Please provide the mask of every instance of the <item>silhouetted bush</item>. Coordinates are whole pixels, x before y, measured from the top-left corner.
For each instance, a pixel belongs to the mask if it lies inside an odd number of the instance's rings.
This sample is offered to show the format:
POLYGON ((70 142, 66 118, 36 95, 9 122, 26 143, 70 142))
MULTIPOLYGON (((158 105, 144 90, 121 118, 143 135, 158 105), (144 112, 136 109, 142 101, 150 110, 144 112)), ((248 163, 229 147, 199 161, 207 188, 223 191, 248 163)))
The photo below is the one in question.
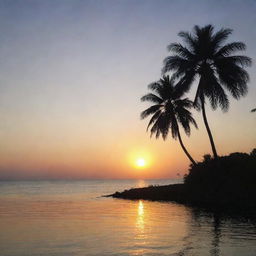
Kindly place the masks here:
POLYGON ((208 162, 212 159, 210 154, 205 154, 203 157, 203 162, 208 162))
POLYGON ((256 148, 255 148, 251 151, 250 155, 256 157, 256 148))
POLYGON ((219 157, 218 159, 214 159, 204 158, 204 161, 196 164, 198 165, 191 166, 189 170, 189 174, 184 177, 184 183, 191 201, 196 200, 203 202, 218 203, 246 204, 256 204, 256 155, 254 149, 251 154, 237 152, 233 153, 228 156, 219 157))

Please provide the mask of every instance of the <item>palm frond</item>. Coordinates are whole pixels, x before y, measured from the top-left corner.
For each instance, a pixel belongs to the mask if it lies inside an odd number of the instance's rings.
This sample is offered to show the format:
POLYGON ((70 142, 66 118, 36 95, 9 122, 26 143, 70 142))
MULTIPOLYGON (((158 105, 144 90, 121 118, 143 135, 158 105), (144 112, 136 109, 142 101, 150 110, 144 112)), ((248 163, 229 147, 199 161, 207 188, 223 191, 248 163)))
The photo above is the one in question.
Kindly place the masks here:
POLYGON ((176 91, 181 93, 179 94, 182 95, 187 92, 190 88, 192 84, 196 78, 196 71, 193 69, 189 69, 191 70, 187 70, 187 72, 180 74, 178 71, 173 74, 176 78, 179 78, 180 76, 180 80, 177 82, 176 87, 176 91))
POLYGON ((148 130, 153 123, 159 118, 161 114, 161 110, 157 110, 159 111, 155 112, 155 115, 154 113, 150 120, 147 127, 147 132, 148 130))
POLYGON ((218 50, 218 49, 220 46, 228 37, 232 32, 234 30, 230 29, 226 28, 226 29, 223 28, 221 29, 214 34, 212 38, 212 43, 215 51, 218 50))
POLYGON ((141 101, 144 102, 146 101, 158 104, 161 104, 163 101, 161 98, 156 95, 152 93, 149 93, 141 97, 141 101))
POLYGON ((229 101, 227 96, 225 92, 221 86, 217 81, 216 83, 212 84, 212 89, 207 90, 205 93, 206 95, 210 101, 212 108, 215 109, 216 109, 219 105, 224 112, 225 112, 228 110, 229 106, 229 101))
POLYGON ((236 52, 237 51, 242 51, 246 49, 246 45, 242 42, 234 42, 227 44, 220 48, 215 55, 215 57, 224 57, 228 56, 232 53, 236 52))
POLYGON ((158 90, 159 86, 160 88, 161 86, 162 85, 157 82, 153 82, 148 85, 148 89, 153 90, 151 91, 155 91, 158 90))
POLYGON ((216 61, 216 65, 217 71, 220 81, 225 87, 227 89, 231 92, 232 96, 236 99, 238 99, 242 96, 246 96, 248 89, 247 84, 249 80, 249 76, 245 69, 235 64, 231 61, 229 59, 223 58, 220 60, 216 61))
POLYGON ((194 51, 197 45, 197 41, 193 35, 191 33, 182 31, 178 33, 178 34, 188 46, 188 47, 192 54, 193 53, 194 55, 194 51))
POLYGON ((188 48, 185 47, 180 44, 176 43, 170 43, 172 44, 168 45, 167 49, 170 51, 175 53, 179 55, 178 56, 189 59, 194 57, 194 54, 190 52, 188 48))
POLYGON ((187 109, 193 108, 193 102, 187 98, 183 98, 185 99, 177 99, 175 102, 176 107, 179 108, 179 107, 187 109))
POLYGON ((219 82, 219 80, 214 71, 209 64, 205 66, 204 81, 203 86, 201 89, 203 94, 210 100, 211 106, 214 110, 219 106, 220 106, 223 111, 227 111, 229 106, 229 101, 226 94, 224 90, 221 86, 219 82))
POLYGON ((163 75, 164 74, 167 73, 167 72, 172 70, 177 71, 180 73, 182 73, 186 72, 187 68, 189 68, 190 64, 190 62, 186 59, 177 55, 173 55, 175 56, 169 56, 164 59, 164 66, 162 70, 163 75))
POLYGON ((148 108, 142 112, 140 116, 141 116, 141 119, 144 119, 150 115, 155 114, 155 112, 157 112, 162 106, 158 104, 156 105, 154 105, 148 108))
POLYGON ((241 55, 237 55, 235 56, 231 56, 219 58, 218 60, 220 60, 224 59, 224 61, 238 65, 242 67, 247 67, 251 66, 252 62, 252 59, 246 56, 241 55))

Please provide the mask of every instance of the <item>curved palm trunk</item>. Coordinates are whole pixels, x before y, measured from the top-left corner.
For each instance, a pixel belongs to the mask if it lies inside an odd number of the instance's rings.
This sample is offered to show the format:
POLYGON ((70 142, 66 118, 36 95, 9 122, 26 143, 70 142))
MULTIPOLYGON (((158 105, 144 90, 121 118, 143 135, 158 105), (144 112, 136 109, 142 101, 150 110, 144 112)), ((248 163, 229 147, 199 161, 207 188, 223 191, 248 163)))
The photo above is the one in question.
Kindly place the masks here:
POLYGON ((209 138, 211 145, 214 158, 217 158, 218 157, 216 149, 213 138, 209 125, 207 119, 205 110, 205 106, 204 101, 201 101, 202 111, 203 118, 204 122, 209 138))
POLYGON ((192 163, 194 165, 196 165, 196 163, 189 153, 188 152, 185 147, 181 138, 180 133, 178 128, 178 138, 181 146, 184 152, 189 159, 192 163))

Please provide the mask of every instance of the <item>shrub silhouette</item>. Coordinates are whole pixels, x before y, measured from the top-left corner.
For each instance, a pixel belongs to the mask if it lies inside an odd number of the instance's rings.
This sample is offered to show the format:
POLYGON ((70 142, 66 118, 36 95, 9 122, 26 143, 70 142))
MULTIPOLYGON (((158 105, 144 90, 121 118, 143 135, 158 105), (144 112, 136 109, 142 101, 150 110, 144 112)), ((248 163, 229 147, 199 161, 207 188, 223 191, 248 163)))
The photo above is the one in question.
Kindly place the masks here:
POLYGON ((195 199, 204 202, 213 203, 217 202, 223 204, 227 202, 234 204, 255 204, 256 194, 256 150, 254 149, 251 154, 236 152, 232 153, 228 156, 223 156, 216 159, 209 159, 208 157, 203 161, 194 166, 191 166, 189 170, 189 174, 185 176, 184 181, 185 185, 189 191, 188 196, 193 200, 195 199))
POLYGON ((256 157, 256 148, 255 148, 251 151, 250 155, 256 157))

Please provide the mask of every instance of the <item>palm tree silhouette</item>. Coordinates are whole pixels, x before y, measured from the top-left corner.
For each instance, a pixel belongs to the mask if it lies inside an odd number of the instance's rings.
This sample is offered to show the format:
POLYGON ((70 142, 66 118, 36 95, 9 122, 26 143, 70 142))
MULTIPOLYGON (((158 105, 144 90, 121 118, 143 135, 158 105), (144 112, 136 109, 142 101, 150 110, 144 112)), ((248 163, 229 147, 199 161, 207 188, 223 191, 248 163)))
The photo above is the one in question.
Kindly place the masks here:
POLYGON ((181 146, 184 152, 191 162, 195 165, 196 163, 186 149, 181 138, 179 127, 179 122, 184 129, 186 133, 189 137, 190 133, 190 124, 193 124, 197 129, 197 125, 191 113, 188 109, 193 107, 193 102, 186 98, 184 99, 180 99, 181 95, 174 86, 174 79, 170 79, 169 76, 165 76, 157 82, 151 84, 147 87, 155 93, 149 93, 145 95, 141 98, 141 101, 147 101, 155 104, 145 110, 141 114, 141 119, 143 119, 151 115, 152 115, 147 127, 147 131, 150 126, 151 137, 154 133, 157 139, 161 135, 164 140, 166 139, 170 128, 173 139, 178 138, 181 146))
POLYGON ((229 106, 229 101, 224 89, 227 89, 236 100, 247 94, 247 83, 249 79, 249 75, 244 68, 251 65, 251 58, 240 55, 232 55, 234 52, 243 50, 247 47, 241 42, 234 42, 223 45, 224 42, 233 31, 230 29, 222 29, 214 33, 214 28, 211 24, 204 27, 195 26, 192 33, 186 32, 180 32, 178 35, 183 39, 185 46, 178 43, 173 43, 168 46, 168 50, 173 54, 165 58, 164 63, 163 73, 173 70, 173 76, 179 79, 177 86, 184 92, 188 91, 194 81, 199 80, 194 103, 198 110, 202 110, 203 119, 210 141, 214 157, 217 158, 217 153, 213 138, 207 119, 205 108, 205 98, 209 99, 211 107, 215 110, 219 105, 223 111, 227 111, 229 106))

